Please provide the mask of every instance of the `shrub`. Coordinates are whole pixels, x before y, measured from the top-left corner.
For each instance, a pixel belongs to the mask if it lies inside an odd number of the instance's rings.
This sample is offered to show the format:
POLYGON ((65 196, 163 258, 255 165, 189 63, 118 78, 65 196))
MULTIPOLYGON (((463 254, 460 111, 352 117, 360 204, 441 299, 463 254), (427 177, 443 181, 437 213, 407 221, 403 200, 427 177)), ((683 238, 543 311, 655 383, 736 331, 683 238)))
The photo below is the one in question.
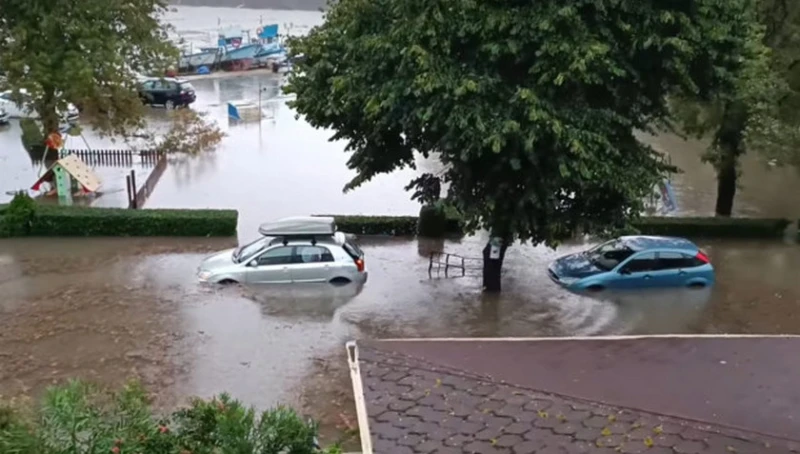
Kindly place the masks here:
POLYGON ((36 236, 228 236, 235 235, 238 217, 238 212, 234 210, 145 209, 139 210, 130 209, 40 206, 35 217, 30 234, 36 236))
MULTIPOLYGON (((613 235, 630 234, 640 234, 673 236, 725 238, 781 238, 790 222, 784 219, 731 218, 712 217, 643 217, 624 229, 615 230, 613 235)), ((335 217, 338 230, 356 234, 409 236, 417 234, 418 217, 408 216, 376 216, 326 215, 335 217)), ((445 234, 463 234, 463 226, 457 214, 444 208, 447 214, 445 234)), ((437 225, 435 230, 441 228, 437 225)))
MULTIPOLYGON (((241 454, 311 454, 320 452, 316 445, 317 427, 315 423, 305 421, 291 409, 281 408, 265 411, 260 414, 225 395, 207 401, 199 399, 192 401, 190 406, 161 419, 155 418, 149 406, 146 392, 137 383, 131 383, 118 392, 108 392, 82 382, 74 381, 62 386, 49 389, 40 406, 33 408, 30 416, 26 418, 18 407, 0 407, 0 452, 22 454, 59 454, 66 453, 107 454, 135 453, 152 454, 176 454, 188 452, 199 454, 234 453, 241 454)), ((332 454, 339 452, 335 446, 324 452, 332 454)))
POLYGON ((638 220, 633 225, 641 234, 660 235, 668 235, 692 237, 734 238, 781 238, 790 223, 787 219, 730 218, 722 217, 646 217, 638 220))
POLYGON ((238 212, 234 210, 174 210, 148 209, 140 210, 105 208, 67 207, 35 204, 33 200, 26 196, 16 196, 10 205, 0 213, 0 236, 187 236, 231 236, 236 234, 238 212))
POLYGON ((37 210, 37 206, 34 200, 26 194, 20 192, 14 196, 11 202, 0 214, 0 237, 23 236, 30 234, 37 210))
POLYGON ((437 238, 445 235, 447 227, 447 219, 444 207, 441 203, 436 203, 423 206, 420 210, 418 221, 418 234, 424 237, 437 238))
POLYGON ((417 231, 418 217, 414 216, 365 216, 355 215, 351 216, 347 215, 343 216, 339 215, 323 215, 335 217, 336 226, 339 231, 361 235, 382 235, 405 236, 415 235, 417 231))
POLYGON ((21 137, 22 143, 26 150, 30 151, 44 149, 45 136, 36 120, 28 118, 20 119, 20 127, 22 132, 21 137))

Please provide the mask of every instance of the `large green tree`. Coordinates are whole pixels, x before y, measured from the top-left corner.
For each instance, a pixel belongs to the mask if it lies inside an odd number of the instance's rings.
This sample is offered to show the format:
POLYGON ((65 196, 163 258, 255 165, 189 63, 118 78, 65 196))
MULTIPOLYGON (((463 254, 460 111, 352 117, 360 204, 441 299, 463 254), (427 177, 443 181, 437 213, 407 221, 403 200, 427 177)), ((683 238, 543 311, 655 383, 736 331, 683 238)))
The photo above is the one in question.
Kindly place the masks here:
POLYGON ((721 90, 728 90, 745 62, 752 14, 748 0, 489 0, 340 0, 331 4, 324 23, 290 45, 293 53, 301 56, 286 88, 297 96, 294 106, 313 126, 333 129, 333 139, 345 140, 352 155, 347 164, 358 173, 345 189, 352 189, 379 174, 414 165, 414 152, 442 161, 444 171, 439 175, 425 175, 411 184, 419 186, 441 178, 447 190, 447 198, 464 214, 469 230, 489 230, 500 250, 499 258, 493 260, 489 244, 484 251, 484 289, 499 290, 502 261, 506 249, 515 239, 551 245, 578 232, 601 232, 622 225, 642 211, 642 202, 666 168, 662 157, 636 139, 634 131, 666 126, 670 119, 666 95, 681 93, 708 100, 721 90))
POLYGON ((167 39, 167 26, 159 20, 167 5, 165 0, 0 0, 0 71, 6 74, 4 84, 23 101, 19 93, 24 89, 31 95, 33 110, 39 115, 45 134, 57 129, 59 122, 59 111, 63 113, 70 102, 81 106, 87 118, 100 130, 111 133, 124 133, 142 126, 143 107, 135 89, 135 74, 161 70, 177 61, 177 52, 167 39))
POLYGON ((739 158, 750 150, 758 152, 762 157, 779 163, 800 166, 800 78, 800 2, 781 0, 757 0, 759 27, 751 29, 750 54, 754 56, 748 60, 745 69, 738 74, 738 81, 725 91, 710 99, 674 98, 674 108, 685 132, 700 137, 711 136, 711 145, 702 157, 714 167, 717 173, 717 196, 715 211, 718 216, 732 215, 739 174, 739 158))

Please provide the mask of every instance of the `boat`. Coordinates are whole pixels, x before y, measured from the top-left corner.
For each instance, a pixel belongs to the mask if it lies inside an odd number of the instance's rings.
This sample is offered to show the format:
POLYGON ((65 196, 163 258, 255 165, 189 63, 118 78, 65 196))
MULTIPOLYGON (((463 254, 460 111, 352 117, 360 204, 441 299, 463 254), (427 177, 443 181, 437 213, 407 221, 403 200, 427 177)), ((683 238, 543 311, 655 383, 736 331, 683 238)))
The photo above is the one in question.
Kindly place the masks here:
POLYGON ((262 49, 261 43, 256 40, 249 40, 249 33, 247 33, 248 40, 245 40, 245 33, 240 29, 234 28, 230 28, 219 32, 218 39, 218 47, 221 53, 219 62, 222 67, 227 70, 247 69, 253 64, 255 57, 262 49))
POLYGON ((276 68, 276 64, 279 66, 286 62, 287 57, 285 48, 279 39, 278 28, 278 24, 274 24, 261 27, 257 30, 257 38, 262 47, 255 57, 255 63, 261 67, 271 67, 276 68))
POLYGON ((210 68, 216 65, 220 56, 220 52, 218 48, 214 47, 208 48, 201 48, 196 52, 191 52, 191 50, 183 53, 179 61, 179 70, 182 72, 191 72, 203 66, 210 68))

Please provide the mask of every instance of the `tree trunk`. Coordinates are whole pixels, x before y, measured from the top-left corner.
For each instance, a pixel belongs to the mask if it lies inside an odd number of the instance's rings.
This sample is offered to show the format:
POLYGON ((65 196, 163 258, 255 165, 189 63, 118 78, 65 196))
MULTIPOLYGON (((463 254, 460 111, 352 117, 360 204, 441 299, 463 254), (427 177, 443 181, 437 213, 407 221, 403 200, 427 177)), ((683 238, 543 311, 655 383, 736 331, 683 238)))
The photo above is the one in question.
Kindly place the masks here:
POLYGON ((485 292, 494 293, 499 293, 501 290, 501 275, 503 260, 509 243, 498 238, 493 238, 488 241, 486 246, 483 251, 483 288, 485 292), (492 257, 492 249, 499 249, 499 255, 496 257, 492 257))
POLYGON ((731 216, 736 192, 737 182, 737 171, 736 167, 737 155, 735 151, 729 149, 725 149, 717 167, 717 197, 715 211, 717 216, 723 216, 727 217, 731 216))

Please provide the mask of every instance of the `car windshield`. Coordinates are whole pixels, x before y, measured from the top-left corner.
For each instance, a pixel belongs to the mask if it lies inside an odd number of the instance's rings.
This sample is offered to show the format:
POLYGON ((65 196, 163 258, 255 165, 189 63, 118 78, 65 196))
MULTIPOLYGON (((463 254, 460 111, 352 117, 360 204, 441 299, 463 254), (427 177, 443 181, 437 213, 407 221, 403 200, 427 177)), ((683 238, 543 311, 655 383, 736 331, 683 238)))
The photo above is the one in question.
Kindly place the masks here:
POLYGON ((267 237, 262 237, 248 244, 235 249, 233 256, 234 260, 238 263, 242 262, 261 250, 268 245, 271 238, 267 237))
POLYGON ((589 260, 597 267, 605 271, 609 271, 613 269, 635 252, 623 241, 617 239, 602 244, 586 252, 589 260))

